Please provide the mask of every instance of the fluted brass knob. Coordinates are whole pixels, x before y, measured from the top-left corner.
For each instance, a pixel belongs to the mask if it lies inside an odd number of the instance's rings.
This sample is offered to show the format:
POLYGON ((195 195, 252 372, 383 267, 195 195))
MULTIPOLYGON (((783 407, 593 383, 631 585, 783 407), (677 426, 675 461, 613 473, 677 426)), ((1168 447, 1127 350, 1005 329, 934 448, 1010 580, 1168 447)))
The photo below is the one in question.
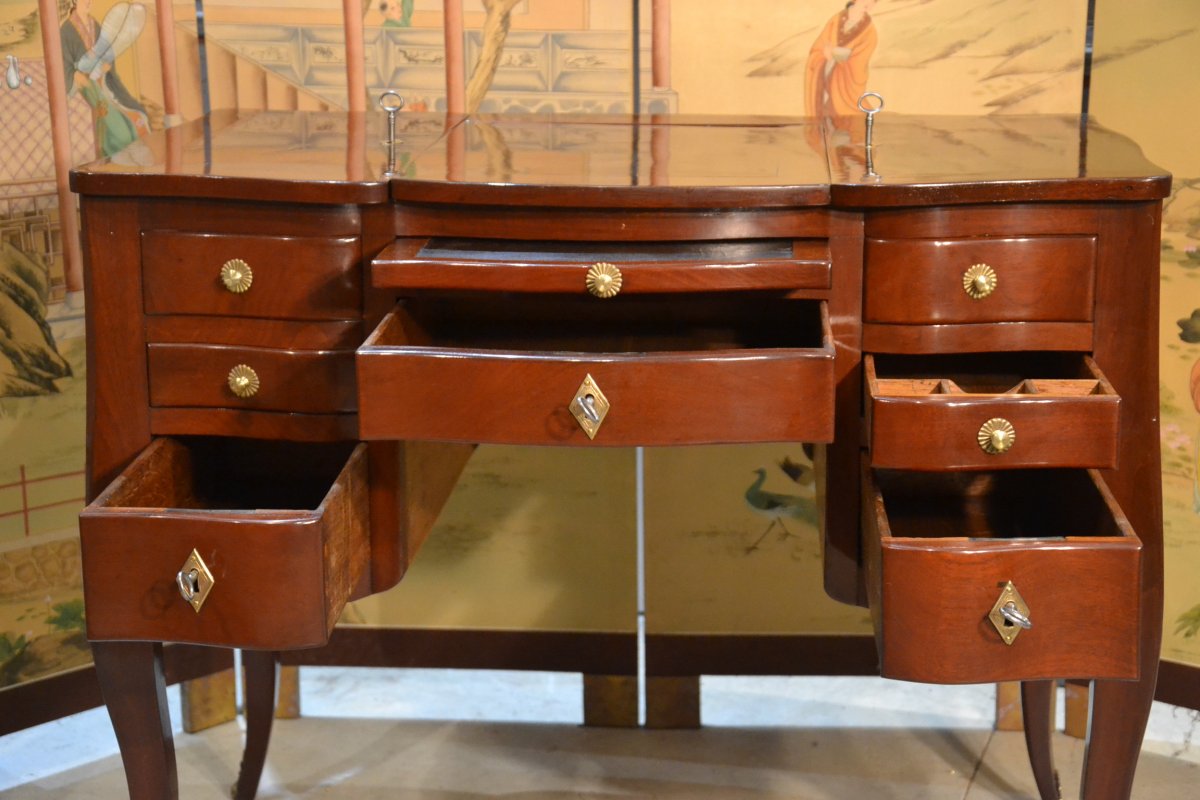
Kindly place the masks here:
POLYGON ((970 297, 977 300, 985 298, 995 290, 998 282, 998 277, 994 269, 985 263, 971 265, 964 273, 962 281, 964 290, 970 297))
POLYGON ((604 299, 616 296, 620 291, 622 284, 622 275, 620 271, 615 265, 605 262, 597 262, 590 267, 586 276, 586 287, 589 293, 596 297, 604 299))
POLYGON ((985 264, 972 264, 962 275, 962 289, 974 300, 982 300, 996 290, 996 284, 999 280, 996 276, 996 270, 985 264))
POLYGON ((244 364, 239 364, 232 368, 228 374, 227 381, 230 390, 237 396, 241 398, 248 398, 254 396, 260 387, 260 380, 254 369, 244 364))
POLYGON ((1015 430, 1011 422, 1002 418, 993 418, 984 423, 978 431, 977 439, 980 447, 988 454, 996 455, 1004 453, 1011 449, 1015 442, 1015 430))
POLYGON ((240 294, 249 290, 253 282, 253 272, 250 266, 243 259, 235 258, 227 261, 221 266, 220 277, 225 288, 232 293, 240 294))

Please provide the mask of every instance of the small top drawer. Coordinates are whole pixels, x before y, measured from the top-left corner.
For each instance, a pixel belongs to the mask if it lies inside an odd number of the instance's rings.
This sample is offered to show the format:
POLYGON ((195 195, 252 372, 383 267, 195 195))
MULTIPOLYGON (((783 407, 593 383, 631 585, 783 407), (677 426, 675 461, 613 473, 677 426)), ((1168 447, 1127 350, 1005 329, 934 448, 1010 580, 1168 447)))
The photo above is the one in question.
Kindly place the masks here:
POLYGON ((172 231, 149 231, 142 233, 142 262, 146 312, 150 314, 188 314, 257 317, 281 319, 335 319, 359 317, 362 303, 359 242, 356 237, 319 238, 315 237, 229 235, 172 231))
POLYGON ((521 241, 445 238, 397 240, 371 262, 371 285, 404 290, 476 290, 517 292, 590 293, 598 297, 663 292, 715 292, 719 291, 829 289, 831 265, 828 243, 823 240, 762 239, 726 241, 636 242, 521 241))
POLYGON ((1093 273, 1096 249, 1095 237, 1084 235, 999 238, 942 239, 868 239, 866 246, 864 322, 915 325, 1020 322, 1090 322, 1093 317, 1093 273))

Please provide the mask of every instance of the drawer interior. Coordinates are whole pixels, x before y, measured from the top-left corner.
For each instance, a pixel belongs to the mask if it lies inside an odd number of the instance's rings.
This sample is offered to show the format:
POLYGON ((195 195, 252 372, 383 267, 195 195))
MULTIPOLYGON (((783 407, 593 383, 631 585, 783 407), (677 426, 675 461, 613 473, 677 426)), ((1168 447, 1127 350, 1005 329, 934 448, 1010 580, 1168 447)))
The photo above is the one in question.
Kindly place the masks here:
POLYGON ((247 511, 271 509, 315 510, 319 507, 345 465, 355 445, 351 442, 308 443, 211 437, 161 440, 162 446, 147 451, 145 461, 135 470, 129 470, 104 499, 106 507, 247 511))
POLYGON ((1077 538, 1133 537, 1133 532, 1110 498, 1102 494, 1091 472, 1071 468, 1042 470, 978 472, 919 473, 896 470, 874 470, 874 477, 883 512, 878 515, 881 537, 925 539, 1058 540, 1077 538))
POLYGON ((753 293, 746 297, 671 298, 662 296, 639 296, 603 301, 588 297, 558 297, 547 299, 508 295, 498 299, 478 297, 438 297, 408 300, 398 306, 394 325, 382 326, 367 345, 425 347, 479 350, 597 353, 639 353, 771 349, 822 348, 830 339, 824 303, 753 293))
POLYGON ((527 241, 439 237, 428 240, 415 254, 416 258, 434 260, 495 262, 499 263, 580 262, 603 260, 617 263, 642 262, 702 261, 712 263, 737 263, 794 258, 792 240, 763 239, 710 242, 613 242, 527 241))
POLYGON ((915 397, 933 395, 1044 395, 1054 397, 1076 397, 1117 394, 1090 358, 1071 353, 1037 352, 1027 353, 965 354, 923 356, 877 355, 868 357, 868 377, 872 394, 879 396, 915 397))

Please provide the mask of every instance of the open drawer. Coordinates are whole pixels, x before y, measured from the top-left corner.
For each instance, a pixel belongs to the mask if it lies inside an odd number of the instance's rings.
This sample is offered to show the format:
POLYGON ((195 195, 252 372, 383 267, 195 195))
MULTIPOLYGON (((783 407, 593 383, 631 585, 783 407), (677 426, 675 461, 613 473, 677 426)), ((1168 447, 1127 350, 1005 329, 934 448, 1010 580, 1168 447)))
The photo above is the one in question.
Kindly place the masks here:
POLYGON ((602 297, 618 294, 747 290, 829 289, 831 264, 827 241, 819 240, 761 239, 712 242, 593 242, 496 240, 449 238, 401 239, 382 251, 371 263, 371 282, 375 287, 409 290, 450 289, 517 292, 592 293, 602 297))
POLYGON ((1040 470, 973 473, 922 473, 866 470, 863 509, 869 597, 884 677, 935 683, 965 683, 1059 678, 1136 679, 1139 675, 1141 543, 1095 470, 1040 470))
POLYGON ((1066 353, 1021 353, 954 356, 864 356, 871 465, 878 467, 919 470, 999 469, 1037 467, 1112 468, 1116 466, 1120 398, 1090 357, 1066 353))
POLYGON ((265 649, 290 649, 323 645, 369 560, 366 446, 342 443, 321 445, 214 438, 179 440, 166 438, 154 440, 107 489, 81 512, 80 521, 88 637, 93 640, 158 640, 265 649))
POLYGON ((360 437, 367 440, 401 439, 534 444, 660 445, 696 443, 800 441, 829 442, 833 435, 834 353, 826 304, 755 295, 747 297, 630 297, 604 304, 587 297, 471 299, 430 298, 403 303, 384 319, 357 353, 360 437))

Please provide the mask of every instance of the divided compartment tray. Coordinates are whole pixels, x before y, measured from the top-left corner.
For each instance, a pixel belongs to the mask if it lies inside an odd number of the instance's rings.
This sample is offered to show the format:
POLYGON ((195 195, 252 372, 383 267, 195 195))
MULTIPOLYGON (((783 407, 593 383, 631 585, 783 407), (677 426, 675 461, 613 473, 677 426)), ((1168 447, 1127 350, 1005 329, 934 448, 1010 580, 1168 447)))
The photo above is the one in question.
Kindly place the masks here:
POLYGON ((351 443, 317 444, 210 438, 181 439, 155 439, 79 516, 89 639, 169 641, 259 649, 292 649, 323 645, 370 559, 366 446, 351 443), (182 593, 180 573, 194 550, 211 574, 213 583, 198 612, 182 593))
POLYGON ((1139 670, 1141 543, 1096 470, 1044 470, 959 473, 922 473, 867 469, 864 479, 863 523, 869 597, 884 677, 935 683, 965 683, 1062 678, 1099 679, 1137 679, 1139 670), (1032 625, 1007 645, 989 616, 1009 581, 1027 604, 1032 625))
POLYGON ((930 471, 1046 467, 1108 468, 1116 467, 1120 398, 1091 357, 1067 353, 1018 353, 941 356, 865 356, 867 420, 871 466, 930 471))
POLYGON ((823 302, 753 295, 733 297, 630 297, 601 302, 589 297, 420 298, 401 303, 378 326, 357 353, 360 438, 563 445, 631 445, 795 441, 828 442, 833 437, 834 352, 827 308, 823 302), (589 375, 609 404, 606 415, 591 439, 571 410, 589 375))

